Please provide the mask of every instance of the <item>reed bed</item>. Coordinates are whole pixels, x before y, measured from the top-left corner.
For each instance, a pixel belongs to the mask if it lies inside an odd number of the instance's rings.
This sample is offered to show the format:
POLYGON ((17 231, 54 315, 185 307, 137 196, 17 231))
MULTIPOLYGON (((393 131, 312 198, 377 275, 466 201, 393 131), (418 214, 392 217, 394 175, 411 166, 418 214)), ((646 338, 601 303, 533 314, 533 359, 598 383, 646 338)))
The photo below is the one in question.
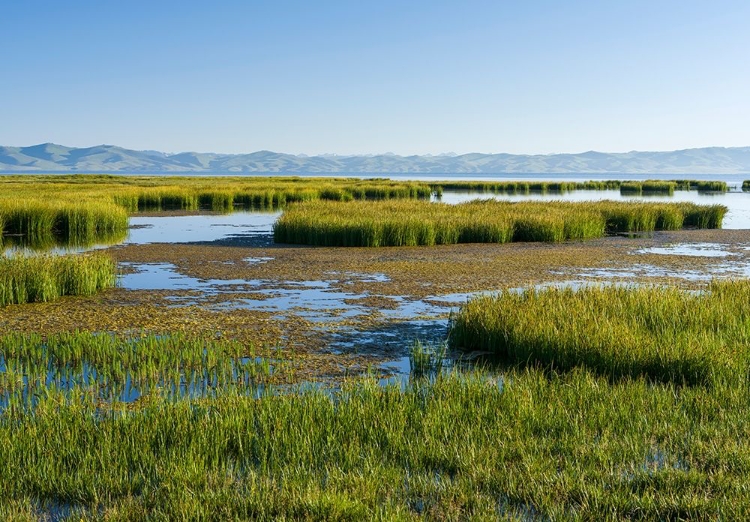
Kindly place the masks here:
POLYGON ((111 237, 121 237, 126 233, 128 225, 127 211, 117 205, 107 202, 88 202, 84 203, 64 202, 51 202, 40 199, 0 200, 0 236, 6 235, 23 237, 23 241, 32 245, 54 242, 60 242, 71 245, 88 245, 100 241, 106 242, 111 237))
POLYGON ((514 241, 531 241, 554 242, 595 238, 610 233, 681 229, 684 225, 702 228, 719 228, 727 208, 719 205, 704 206, 687 203, 575 202, 522 202, 476 201, 455 205, 410 201, 340 203, 316 201, 294 205, 286 210, 273 227, 275 242, 327 246, 408 246, 465 243, 504 243, 514 241))
POLYGON ((559 193, 580 190, 620 190, 624 194, 673 194, 674 190, 696 190, 702 192, 724 192, 728 190, 727 182, 721 181, 680 180, 661 181, 657 180, 635 181, 609 180, 597 181, 592 180, 584 182, 538 182, 516 181, 444 181, 431 183, 432 190, 461 191, 506 194, 559 193))
POLYGON ((434 191, 462 191, 505 194, 555 193, 562 193, 577 190, 607 190, 618 189, 622 182, 612 180, 608 181, 563 182, 507 181, 443 181, 430 184, 434 191))
POLYGON ((726 182, 722 181, 711 181, 689 180, 673 180, 671 181, 676 184, 676 190, 695 190, 701 192, 726 192, 729 188, 726 182))
POLYGON ((712 282, 705 292, 696 294, 669 287, 588 287, 577 290, 567 289, 528 290, 521 292, 506 291, 495 295, 480 296, 470 300, 455 317, 449 336, 450 345, 453 349, 487 351, 512 364, 527 364, 565 370, 580 366, 610 377, 646 377, 651 380, 693 385, 711 385, 719 381, 743 385, 750 376, 748 372, 750 329, 750 281, 712 282))
POLYGON ((630 181, 621 183, 620 188, 620 194, 625 195, 673 195, 675 190, 678 186, 677 183, 669 181, 645 181, 641 182, 637 181, 630 181))
POLYGON ((339 201, 403 199, 430 199, 432 191, 429 186, 417 183, 380 181, 367 183, 351 180, 333 183, 328 182, 304 183, 305 189, 293 186, 261 187, 231 185, 221 190, 204 191, 185 188, 168 190, 163 188, 147 189, 131 189, 115 196, 114 201, 132 212, 151 210, 207 210, 223 212, 230 212, 237 208, 248 210, 269 210, 282 208, 289 203, 321 199, 339 201))
POLYGON ((66 295, 92 295, 102 289, 113 287, 116 281, 116 266, 111 257, 102 253, 58 256, 52 255, 29 256, 20 254, 0 257, 0 306, 37 302, 49 302, 66 295))
POLYGON ((636 379, 613 384, 584 370, 548 375, 536 370, 509 371, 501 380, 477 373, 411 381, 404 391, 394 386, 382 388, 370 381, 349 383, 336 392, 304 391, 298 394, 268 394, 256 399, 229 391, 209 400, 155 398, 141 401, 133 412, 101 411, 96 401, 86 394, 63 394, 53 388, 40 395, 34 413, 19 409, 0 414, 0 515, 24 520, 41 518, 64 508, 76 519, 159 520, 205 519, 314 520, 511 519, 585 520, 637 518, 641 520, 715 519, 740 520, 750 516, 746 483, 750 465, 748 394, 739 388, 677 388, 636 379))

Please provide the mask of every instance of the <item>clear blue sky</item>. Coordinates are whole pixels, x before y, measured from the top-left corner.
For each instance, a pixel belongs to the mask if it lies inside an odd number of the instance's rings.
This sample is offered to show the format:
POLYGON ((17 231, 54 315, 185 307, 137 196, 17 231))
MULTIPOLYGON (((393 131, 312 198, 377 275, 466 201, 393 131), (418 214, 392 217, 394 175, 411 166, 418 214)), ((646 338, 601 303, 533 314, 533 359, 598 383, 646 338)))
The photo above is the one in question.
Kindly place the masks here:
POLYGON ((264 149, 307 154, 486 152, 536 153, 678 149, 705 146, 750 146, 750 4, 747 0, 449 1, 219 1, 4 1, 0 21, 0 145, 29 145, 48 141, 73 146, 89 146, 103 143, 161 151, 248 152, 264 149))

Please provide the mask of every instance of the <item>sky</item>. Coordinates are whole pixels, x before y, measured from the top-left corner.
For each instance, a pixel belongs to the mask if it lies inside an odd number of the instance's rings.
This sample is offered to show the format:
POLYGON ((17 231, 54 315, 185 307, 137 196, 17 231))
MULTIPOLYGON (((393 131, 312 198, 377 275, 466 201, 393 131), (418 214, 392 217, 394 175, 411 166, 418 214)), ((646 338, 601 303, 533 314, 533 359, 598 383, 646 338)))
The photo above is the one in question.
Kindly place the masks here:
POLYGON ((78 147, 109 144, 140 150, 242 153, 264 150, 297 154, 431 154, 468 152, 538 154, 588 151, 670 150, 708 146, 750 146, 750 4, 747 0, 511 1, 493 0, 261 1, 44 1, 3 2, 0 19, 0 145, 21 146, 49 142, 78 147))

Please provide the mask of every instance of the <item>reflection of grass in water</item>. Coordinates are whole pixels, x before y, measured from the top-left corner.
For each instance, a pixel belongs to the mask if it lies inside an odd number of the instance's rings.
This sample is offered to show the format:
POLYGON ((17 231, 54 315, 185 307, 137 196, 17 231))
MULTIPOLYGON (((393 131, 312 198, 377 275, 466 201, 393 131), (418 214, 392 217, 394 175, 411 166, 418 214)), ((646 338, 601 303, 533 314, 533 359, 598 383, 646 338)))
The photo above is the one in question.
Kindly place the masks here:
POLYGON ((62 250, 79 248, 83 249, 98 245, 110 245, 117 244, 125 240, 129 234, 126 228, 121 230, 92 234, 84 236, 75 236, 64 239, 52 233, 47 233, 29 236, 27 235, 18 235, 0 236, 0 248, 9 249, 23 249, 38 252, 44 252, 57 248, 62 250))
POLYGON ((713 282, 702 294, 691 294, 669 287, 592 287, 575 290, 531 290, 521 293, 509 292, 475 297, 463 306, 455 318, 449 339, 452 348, 493 352, 512 364, 537 364, 558 369, 567 369, 582 366, 611 377, 644 376, 654 380, 698 385, 726 381, 735 383, 743 381, 748 369, 748 343, 750 316, 750 281, 745 281, 713 282))
POLYGON ((0 516, 32 512, 36 503, 70 504, 94 518, 143 519, 223 518, 361 520, 366 519, 461 519, 536 516, 543 519, 625 519, 635 517, 646 520, 746 518, 750 511, 745 485, 750 466, 747 393, 744 387, 686 388, 629 379, 615 383, 581 369, 561 375, 533 370, 510 370, 501 385, 484 375, 471 374, 412 381, 403 391, 397 386, 382 388, 369 381, 348 383, 338 392, 307 391, 300 394, 265 395, 258 399, 228 391, 208 400, 170 400, 150 396, 129 413, 96 411, 98 404, 85 394, 67 394, 52 389, 40 396, 35 412, 19 409, 0 415, 0 516))
POLYGON ((299 204, 287 209, 274 226, 274 238, 276 242, 328 246, 408 246, 465 243, 505 243, 513 241, 554 242, 602 237, 607 232, 628 232, 681 229, 684 225, 705 228, 719 228, 727 208, 720 205, 698 205, 690 203, 642 203, 609 201, 595 202, 510 202, 486 200, 453 205, 412 201, 366 202, 311 202, 299 204))
POLYGON ((83 255, 41 256, 14 255, 9 257, 0 257, 0 305, 19 304, 34 302, 46 302, 55 300, 61 296, 70 295, 92 295, 102 289, 114 287, 116 278, 116 268, 111 256, 100 253, 83 255))

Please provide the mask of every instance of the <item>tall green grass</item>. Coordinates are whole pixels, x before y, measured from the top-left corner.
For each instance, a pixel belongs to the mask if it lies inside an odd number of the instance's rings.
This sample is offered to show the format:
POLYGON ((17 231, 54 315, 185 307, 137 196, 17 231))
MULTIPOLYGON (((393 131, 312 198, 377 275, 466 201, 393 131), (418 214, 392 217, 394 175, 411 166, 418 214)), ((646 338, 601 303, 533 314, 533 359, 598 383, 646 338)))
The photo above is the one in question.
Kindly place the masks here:
POLYGON ((450 346, 455 349, 489 351, 514 364, 528 364, 566 370, 580 366, 611 377, 647 377, 652 380, 697 385, 723 381, 739 384, 746 384, 750 356, 750 281, 713 282, 704 293, 692 294, 670 287, 595 287, 576 290, 564 289, 528 290, 520 293, 508 291, 474 298, 464 305, 454 319, 449 338, 450 346))
POLYGON ((673 195, 677 185, 675 182, 667 181, 630 181, 621 183, 620 188, 620 193, 623 195, 673 195))
POLYGON ((504 243, 514 241, 533 241, 556 242, 600 237, 608 233, 680 229, 684 226, 719 228, 727 208, 719 205, 701 206, 689 203, 575 202, 521 202, 477 201, 454 205, 413 201, 367 202, 327 202, 317 201, 290 206, 274 225, 275 242, 331 246, 408 246, 481 242, 504 243))
POLYGON ((102 289, 113 287, 116 281, 116 266, 111 257, 105 254, 96 253, 90 254, 55 256, 37 256, 17 255, 0 257, 0 306, 33 302, 49 302, 66 295, 92 295, 102 289))
POLYGON ((339 392, 266 395, 258 399, 228 392, 210 400, 170 400, 155 398, 141 401, 131 413, 105 411, 87 394, 64 394, 54 388, 40 394, 34 413, 18 409, 0 414, 0 515, 48 514, 60 506, 75 510, 75 518, 130 520, 240 519, 289 520, 539 519, 544 520, 742 520, 750 516, 747 478, 750 468, 748 393, 743 388, 680 388, 633 379, 613 384, 586 371, 547 375, 539 371, 511 371, 499 380, 475 374, 414 381, 402 392, 398 387, 381 388, 370 382, 345 384, 339 392))
POLYGON ((433 190, 427 185, 415 182, 395 182, 387 180, 358 180, 352 179, 328 180, 313 178, 308 180, 296 179, 289 180, 267 179, 240 182, 236 178, 214 180, 213 187, 208 187, 198 179, 193 182, 183 181, 171 186, 141 187, 122 187, 114 194, 114 202, 131 212, 171 210, 208 210, 228 213, 238 208, 249 210, 269 210, 282 208, 288 203, 321 199, 339 201, 397 199, 430 199, 433 190))
POLYGON ((128 225, 128 216, 124 209, 112 203, 100 202, 75 203, 71 202, 53 202, 29 199, 8 201, 0 201, 0 223, 2 227, 0 234, 20 236, 29 244, 56 242, 62 242, 72 245, 83 245, 92 244, 100 240, 105 241, 111 237, 120 237, 126 233, 128 225))

